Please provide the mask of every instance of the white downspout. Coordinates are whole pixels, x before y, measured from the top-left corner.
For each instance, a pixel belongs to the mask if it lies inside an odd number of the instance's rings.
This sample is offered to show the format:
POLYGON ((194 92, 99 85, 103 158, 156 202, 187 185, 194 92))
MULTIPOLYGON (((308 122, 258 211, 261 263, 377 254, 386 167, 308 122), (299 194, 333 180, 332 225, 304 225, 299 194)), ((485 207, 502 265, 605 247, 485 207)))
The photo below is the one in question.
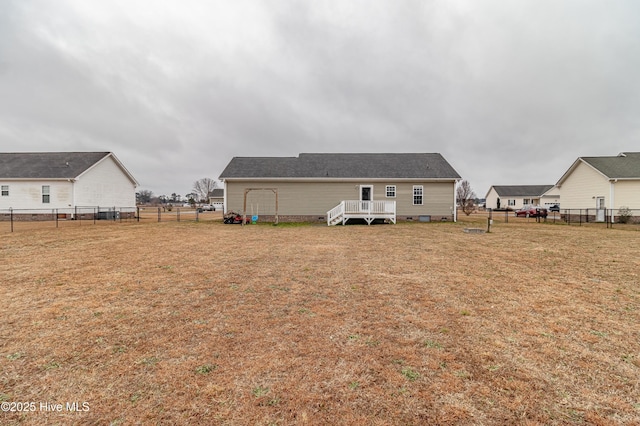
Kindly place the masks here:
POLYGON ((75 184, 76 180, 74 179, 69 179, 69 181, 71 185, 71 198, 72 202, 70 207, 71 207, 73 212, 72 215, 72 219, 76 219, 75 215, 76 209, 75 190, 75 184))
POLYGON ((610 181, 610 203, 609 207, 610 211, 610 223, 613 223, 614 219, 614 211, 613 213, 614 206, 615 188, 615 184, 617 181, 617 179, 610 181))
POLYGON ((223 214, 225 214, 226 215, 228 211, 227 195, 228 194, 227 187, 227 181, 225 180, 223 181, 224 185, 223 202, 223 214))
POLYGON ((456 222, 457 222, 457 206, 456 193, 456 189, 457 181, 454 181, 453 184, 453 221, 456 222))

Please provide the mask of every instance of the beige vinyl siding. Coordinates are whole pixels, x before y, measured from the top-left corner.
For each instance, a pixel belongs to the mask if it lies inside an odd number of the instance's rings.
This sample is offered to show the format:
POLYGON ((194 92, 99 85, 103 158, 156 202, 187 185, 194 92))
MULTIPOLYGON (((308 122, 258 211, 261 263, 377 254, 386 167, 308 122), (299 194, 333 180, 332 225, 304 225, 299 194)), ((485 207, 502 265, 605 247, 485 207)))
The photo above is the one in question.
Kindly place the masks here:
POLYGON ((634 180, 632 181, 619 181, 613 184, 614 188, 614 208, 627 207, 631 209, 640 209, 640 180, 634 180))
POLYGON ((610 186, 607 178, 585 163, 580 162, 572 172, 566 179, 560 188, 561 198, 561 205, 563 209, 584 209, 596 207, 596 201, 595 197, 605 197, 605 206, 609 207, 610 197, 610 186))
POLYGON ((404 182, 397 184, 396 207, 396 214, 399 216, 414 216, 423 215, 442 216, 453 215, 455 184, 452 182, 439 182, 435 183, 427 182, 404 182), (414 185, 423 185, 423 205, 413 205, 413 189, 414 185))
MULTIPOLYGON (((243 200, 245 188, 278 188, 278 214, 283 215, 314 215, 321 216, 344 200, 358 200, 360 196, 360 185, 373 185, 373 200, 391 200, 396 201, 397 215, 410 216, 423 214, 428 215, 444 216, 453 214, 454 190, 454 182, 424 182, 366 181, 334 182, 308 181, 302 182, 280 181, 242 181, 226 180, 227 203, 226 211, 243 212, 243 200), (413 206, 413 185, 424 185, 423 206, 413 206), (385 190, 387 185, 396 185, 396 198, 387 198, 385 190)), ((247 196, 247 210, 248 214, 254 213, 270 215, 275 213, 275 195, 270 191, 250 191, 247 196)))

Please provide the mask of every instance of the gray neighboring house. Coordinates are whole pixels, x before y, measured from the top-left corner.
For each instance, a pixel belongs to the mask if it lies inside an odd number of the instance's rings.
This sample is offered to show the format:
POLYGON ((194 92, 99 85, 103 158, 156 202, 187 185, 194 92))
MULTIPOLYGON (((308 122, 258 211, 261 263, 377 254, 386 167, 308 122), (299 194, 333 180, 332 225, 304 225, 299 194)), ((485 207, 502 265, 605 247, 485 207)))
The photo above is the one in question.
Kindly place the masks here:
POLYGON ((36 213, 45 210, 57 210, 63 214, 73 215, 80 208, 135 208, 136 204, 135 188, 139 184, 112 152, 32 152, 30 153, 0 153, 0 210, 11 210, 36 213))
POLYGON ((554 185, 494 185, 489 190, 486 196, 486 208, 497 209, 509 209, 516 210, 521 208, 526 205, 549 205, 559 203, 560 197, 554 190, 554 185))
POLYGON ((234 157, 219 177, 224 183, 224 212, 232 211, 271 218, 277 214, 277 219, 283 221, 325 221, 330 225, 345 223, 350 219, 363 219, 369 223, 376 219, 385 219, 392 222, 399 220, 456 220, 455 186, 461 177, 439 153, 303 153, 296 157, 234 157))

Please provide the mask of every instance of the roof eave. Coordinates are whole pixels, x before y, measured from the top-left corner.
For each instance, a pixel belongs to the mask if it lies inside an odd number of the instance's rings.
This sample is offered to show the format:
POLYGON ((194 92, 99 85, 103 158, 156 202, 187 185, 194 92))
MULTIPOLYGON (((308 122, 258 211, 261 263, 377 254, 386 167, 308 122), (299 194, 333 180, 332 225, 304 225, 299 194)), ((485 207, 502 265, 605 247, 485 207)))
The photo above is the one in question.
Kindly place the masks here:
POLYGON ((28 181, 30 182, 39 181, 43 182, 48 181, 65 181, 74 182, 78 179, 71 177, 44 178, 40 177, 42 178, 0 178, 4 183, 4 181, 13 182, 28 181))
POLYGON ((455 182, 460 181, 461 177, 420 178, 395 178, 391 177, 385 178, 369 178, 365 177, 355 178, 324 177, 307 177, 303 178, 297 177, 293 178, 285 177, 224 177, 220 176, 219 179, 224 182, 225 181, 284 181, 293 182, 297 181, 308 182, 359 182, 363 181, 372 182, 422 182, 426 181, 455 182))

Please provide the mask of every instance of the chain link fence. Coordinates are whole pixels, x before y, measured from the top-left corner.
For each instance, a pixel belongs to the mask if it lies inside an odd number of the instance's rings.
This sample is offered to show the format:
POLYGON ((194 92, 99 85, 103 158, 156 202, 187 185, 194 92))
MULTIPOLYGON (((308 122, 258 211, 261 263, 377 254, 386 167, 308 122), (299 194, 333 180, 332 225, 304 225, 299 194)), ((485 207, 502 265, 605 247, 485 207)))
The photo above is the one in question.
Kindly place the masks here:
POLYGON ((125 221, 129 222, 137 220, 137 207, 109 207, 87 206, 79 206, 72 208, 48 209, 0 209, 0 231, 5 231, 12 232, 22 229, 34 229, 46 227, 78 226, 108 222, 121 222, 125 221))
POLYGON ((82 226, 115 223, 185 221, 205 221, 222 220, 222 211, 202 211, 193 208, 147 207, 115 207, 79 206, 72 208, 50 209, 0 209, 0 232, 12 232, 20 230, 35 229, 51 227, 55 228, 77 226, 82 226))
POLYGON ((627 208, 613 209, 601 209, 592 208, 588 209, 561 209, 558 211, 548 211, 546 217, 532 216, 525 216, 517 217, 514 210, 502 210, 498 211, 489 209, 487 210, 490 220, 500 223, 554 223, 576 226, 588 225, 593 226, 600 226, 611 228, 620 226, 621 227, 640 229, 640 209, 631 209, 627 208))

